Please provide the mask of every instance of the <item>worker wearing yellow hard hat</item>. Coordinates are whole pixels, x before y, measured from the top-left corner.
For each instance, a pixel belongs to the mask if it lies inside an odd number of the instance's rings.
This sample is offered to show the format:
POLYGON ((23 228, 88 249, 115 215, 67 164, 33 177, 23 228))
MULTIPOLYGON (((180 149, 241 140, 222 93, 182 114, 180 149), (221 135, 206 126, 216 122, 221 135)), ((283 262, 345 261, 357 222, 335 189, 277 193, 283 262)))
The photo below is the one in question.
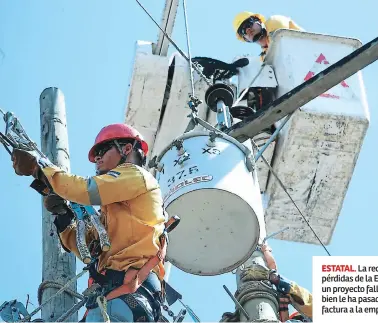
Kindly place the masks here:
POLYGON ((264 243, 260 248, 260 249, 264 256, 268 270, 270 270, 269 277, 270 282, 274 284, 281 295, 279 304, 280 320, 283 322, 299 322, 302 320, 306 322, 312 321, 312 309, 313 305, 312 294, 308 290, 294 282, 278 274, 277 269, 277 265, 273 256, 271 247, 264 243), (289 317, 288 312, 288 305, 290 304, 298 311, 298 315, 295 317, 289 317), (287 301, 284 301, 286 297, 287 301), (283 318, 287 317, 287 319, 283 318))
POLYGON ((261 57, 264 59, 270 43, 270 39, 269 34, 279 29, 288 29, 299 30, 303 31, 303 28, 296 24, 291 18, 279 15, 273 15, 267 20, 263 15, 246 11, 244 11, 236 15, 233 22, 233 27, 236 34, 237 39, 244 42, 258 43, 262 49, 261 57))

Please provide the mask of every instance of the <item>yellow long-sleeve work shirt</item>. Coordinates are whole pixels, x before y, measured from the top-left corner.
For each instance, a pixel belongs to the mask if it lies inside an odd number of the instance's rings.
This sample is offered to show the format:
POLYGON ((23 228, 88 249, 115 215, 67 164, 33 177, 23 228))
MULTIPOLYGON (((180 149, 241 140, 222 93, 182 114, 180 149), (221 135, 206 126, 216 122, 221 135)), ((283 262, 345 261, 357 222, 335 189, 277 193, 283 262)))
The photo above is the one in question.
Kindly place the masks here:
POLYGON ((290 284, 290 290, 288 294, 292 305, 296 310, 311 319, 312 319, 312 306, 313 308, 312 294, 306 289, 300 286, 296 283, 292 281, 290 284))
MULTIPOLYGON (((163 209, 163 202, 159 186, 153 175, 144 169, 133 164, 126 163, 102 175, 86 178, 70 174, 55 166, 42 169, 55 193, 65 199, 84 205, 99 205, 101 209, 101 220, 107 231, 111 244, 110 250, 101 254, 99 258, 98 271, 105 269, 111 269, 125 272, 129 267, 140 268, 152 257, 156 255, 160 246, 159 238, 163 232, 165 219, 163 209)), ((76 225, 69 225, 60 235, 62 244, 80 258, 76 243, 76 225)), ((162 281, 164 275, 164 267, 161 263, 153 269, 162 281)), ((86 238, 88 243, 94 238, 98 238, 97 232, 88 232, 86 238)))
POLYGON ((262 47, 261 59, 264 60, 271 41, 269 35, 270 34, 279 29, 290 29, 295 30, 304 31, 304 29, 298 25, 290 18, 285 16, 279 15, 274 15, 272 16, 266 20, 265 25, 268 35, 268 46, 264 47, 262 47))

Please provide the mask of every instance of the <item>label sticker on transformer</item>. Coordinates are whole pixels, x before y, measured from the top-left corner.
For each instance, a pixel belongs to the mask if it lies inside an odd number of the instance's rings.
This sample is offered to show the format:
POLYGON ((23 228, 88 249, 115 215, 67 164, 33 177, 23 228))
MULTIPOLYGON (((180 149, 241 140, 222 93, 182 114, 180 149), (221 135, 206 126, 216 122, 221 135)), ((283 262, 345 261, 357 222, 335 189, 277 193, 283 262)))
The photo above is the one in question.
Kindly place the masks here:
POLYGON ((169 197, 175 193, 182 188, 190 185, 195 184, 202 182, 207 182, 212 180, 214 176, 210 175, 200 175, 202 176, 197 176, 193 178, 187 179, 179 183, 170 189, 167 194, 163 197, 163 202, 165 203, 169 197))

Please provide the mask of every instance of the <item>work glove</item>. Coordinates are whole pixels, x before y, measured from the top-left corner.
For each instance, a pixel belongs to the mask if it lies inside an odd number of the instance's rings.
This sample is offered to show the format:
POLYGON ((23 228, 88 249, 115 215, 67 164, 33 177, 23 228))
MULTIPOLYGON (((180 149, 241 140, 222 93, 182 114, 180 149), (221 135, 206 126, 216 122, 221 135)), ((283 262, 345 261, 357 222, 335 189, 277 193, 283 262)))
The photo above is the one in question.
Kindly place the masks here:
POLYGON ((278 274, 275 270, 271 270, 270 273, 269 278, 270 282, 276 286, 278 291, 283 294, 289 294, 291 290, 291 285, 292 287, 291 281, 284 277, 278 274))
POLYGON ((44 198, 44 205, 47 210, 53 214, 62 215, 66 214, 69 210, 66 200, 65 200, 59 196, 53 193, 44 198))
POLYGON ((32 151, 27 151, 18 149, 14 149, 11 158, 13 163, 13 167, 17 175, 24 176, 32 176, 38 179, 40 167, 52 166, 53 164, 46 158, 42 158, 32 151))
POLYGON ((14 168, 16 174, 22 176, 32 176, 36 177, 39 169, 38 161, 36 156, 34 156, 34 154, 27 151, 22 150, 18 149, 14 149, 11 156, 13 164, 13 168, 14 168))
POLYGON ((249 281, 253 280, 254 281, 265 280, 269 280, 270 274, 271 271, 265 266, 259 264, 253 263, 255 264, 252 264, 247 267, 241 272, 240 277, 241 282, 249 281))

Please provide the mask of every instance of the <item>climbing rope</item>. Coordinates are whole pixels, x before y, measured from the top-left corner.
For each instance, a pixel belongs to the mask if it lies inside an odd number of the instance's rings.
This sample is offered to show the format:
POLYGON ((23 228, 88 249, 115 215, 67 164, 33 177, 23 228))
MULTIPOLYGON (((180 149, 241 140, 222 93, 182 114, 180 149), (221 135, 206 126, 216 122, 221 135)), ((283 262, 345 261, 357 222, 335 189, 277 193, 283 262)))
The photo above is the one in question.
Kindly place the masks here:
MULTIPOLYGON (((41 284, 38 290, 38 300, 41 304, 35 309, 27 316, 22 319, 21 322, 25 322, 30 321, 31 317, 35 315, 37 313, 48 303, 53 299, 63 293, 67 291, 68 294, 73 293, 81 296, 77 297, 84 301, 84 296, 81 295, 68 289, 71 284, 75 282, 81 277, 85 274, 88 269, 85 267, 82 272, 81 272, 77 275, 71 279, 58 290, 55 294, 51 296, 46 300, 42 303, 40 301, 42 297, 40 295, 42 294, 43 288, 48 288, 42 284, 44 283, 41 284)), ((56 286, 60 285, 60 284, 52 282, 47 282, 46 286, 47 285, 51 284, 56 286)))
MULTIPOLYGON (((64 286, 63 284, 51 281, 44 281, 39 285, 38 290, 37 296, 39 305, 41 305, 42 301, 43 291, 48 288, 62 289, 64 286)), ((66 288, 65 290, 64 288, 64 292, 71 296, 75 297, 81 300, 83 300, 86 298, 81 294, 76 292, 70 289, 66 288)))
POLYGON ((107 311, 107 301, 105 297, 100 295, 101 296, 97 296, 96 301, 99 307, 105 323, 110 323, 110 319, 108 314, 107 311))

